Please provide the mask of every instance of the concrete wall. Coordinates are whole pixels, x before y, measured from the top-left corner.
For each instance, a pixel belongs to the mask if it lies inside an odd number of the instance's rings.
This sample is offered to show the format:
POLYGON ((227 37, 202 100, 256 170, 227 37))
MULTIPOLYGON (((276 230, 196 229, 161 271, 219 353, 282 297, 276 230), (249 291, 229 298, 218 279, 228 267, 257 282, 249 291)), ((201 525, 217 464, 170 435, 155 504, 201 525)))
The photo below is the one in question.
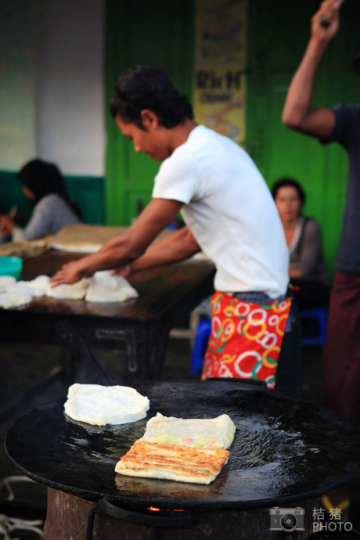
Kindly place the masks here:
POLYGON ((0 170, 16 170, 25 162, 35 156, 57 163, 65 175, 104 176, 105 135, 104 120, 104 0, 0 0, 0 170))
POLYGON ((31 0, 0 0, 0 169, 15 170, 24 162, 31 158, 35 151, 35 135, 33 89, 34 72, 32 60, 31 41, 31 0))
POLYGON ((38 63, 36 67, 37 78, 36 85, 36 145, 39 157, 58 163, 65 174, 76 175, 104 175, 104 152, 105 144, 104 111, 104 78, 103 74, 104 56, 104 9, 102 0, 46 0, 36 15, 38 63))

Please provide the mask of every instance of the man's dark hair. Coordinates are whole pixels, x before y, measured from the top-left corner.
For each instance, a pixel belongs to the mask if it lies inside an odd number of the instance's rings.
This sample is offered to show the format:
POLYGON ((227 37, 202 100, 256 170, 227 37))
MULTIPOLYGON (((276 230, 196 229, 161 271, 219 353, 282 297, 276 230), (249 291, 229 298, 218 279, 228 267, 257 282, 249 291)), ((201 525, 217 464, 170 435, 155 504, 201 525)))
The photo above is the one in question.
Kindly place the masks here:
POLYGON ((188 119, 193 119, 193 112, 192 107, 186 96, 182 96, 178 91, 169 78, 156 68, 149 66, 136 66, 123 72, 115 86, 115 92, 110 105, 110 110, 111 114, 115 119, 118 114, 125 123, 132 123, 143 129, 141 114, 142 110, 147 109, 156 114, 160 122, 165 128, 170 128, 183 123, 188 119))
POLYGON ((285 187, 291 187, 295 188, 297 192, 301 202, 302 206, 305 204, 306 199, 306 195, 304 190, 297 180, 294 179, 289 177, 283 177, 274 183, 271 191, 274 199, 276 199, 277 193, 280 188, 285 187))

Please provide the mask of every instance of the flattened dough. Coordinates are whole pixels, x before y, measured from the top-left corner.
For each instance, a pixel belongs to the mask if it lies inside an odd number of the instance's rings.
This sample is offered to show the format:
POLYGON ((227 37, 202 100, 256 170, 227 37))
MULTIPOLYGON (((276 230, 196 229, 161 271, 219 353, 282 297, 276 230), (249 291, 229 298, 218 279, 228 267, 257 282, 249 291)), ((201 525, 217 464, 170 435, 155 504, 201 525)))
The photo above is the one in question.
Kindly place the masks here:
POLYGON ((14 307, 18 307, 30 303, 32 297, 31 292, 26 286, 22 286, 11 276, 0 276, 0 307, 6 309, 14 307))
POLYGON ((47 291, 47 295, 54 298, 61 299, 66 299, 79 300, 84 298, 85 296, 89 281, 89 278, 84 278, 79 281, 75 283, 71 284, 61 284, 55 287, 49 287, 47 291))
POLYGON ((31 292, 33 297, 38 297, 46 295, 50 287, 49 282, 49 276, 41 275, 31 281, 19 281, 18 284, 19 285, 27 287, 31 292))
POLYGON ((109 271, 96 272, 91 278, 85 278, 73 284, 62 284, 52 288, 47 275, 41 275, 30 281, 21 281, 17 282, 12 276, 0 276, 0 307, 6 308, 19 306, 29 303, 33 297, 47 296, 58 299, 64 299, 79 300, 84 299, 89 302, 122 302, 128 299, 138 297, 137 291, 131 286, 127 280, 119 276, 112 276, 109 271))
POLYGON ((113 425, 134 422, 145 417, 150 405, 149 399, 130 387, 120 386, 105 386, 90 384, 80 384, 76 383, 69 387, 67 399, 65 406, 65 413, 75 420, 99 426, 109 424, 113 425))
POLYGON ((202 448, 221 449, 226 449, 230 447, 233 441, 236 429, 235 424, 228 415, 224 414, 212 419, 184 419, 172 417, 166 417, 158 412, 155 417, 151 418, 147 423, 145 434, 140 440, 161 444, 202 448))
POLYGON ((91 279, 86 295, 85 300, 89 302, 122 302, 128 299, 137 297, 138 295, 137 291, 132 287, 126 279, 120 276, 114 276, 110 275, 109 271, 101 271, 95 273, 91 279))

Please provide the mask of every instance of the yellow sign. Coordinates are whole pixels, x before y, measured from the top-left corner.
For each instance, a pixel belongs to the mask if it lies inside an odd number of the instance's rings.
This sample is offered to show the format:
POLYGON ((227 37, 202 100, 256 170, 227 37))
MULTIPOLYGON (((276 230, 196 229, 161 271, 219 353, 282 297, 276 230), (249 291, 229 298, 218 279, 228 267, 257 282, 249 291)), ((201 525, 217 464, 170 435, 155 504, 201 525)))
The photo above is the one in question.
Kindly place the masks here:
POLYGON ((207 126, 239 143, 245 138, 245 113, 246 81, 245 77, 246 59, 246 0, 196 0, 196 38, 194 96, 194 112, 196 121, 207 126))
POLYGON ((243 141, 245 135, 244 131, 245 125, 245 78, 242 70, 234 68, 207 68, 204 67, 196 69, 195 76, 195 117, 196 121, 228 137, 237 142, 243 141))

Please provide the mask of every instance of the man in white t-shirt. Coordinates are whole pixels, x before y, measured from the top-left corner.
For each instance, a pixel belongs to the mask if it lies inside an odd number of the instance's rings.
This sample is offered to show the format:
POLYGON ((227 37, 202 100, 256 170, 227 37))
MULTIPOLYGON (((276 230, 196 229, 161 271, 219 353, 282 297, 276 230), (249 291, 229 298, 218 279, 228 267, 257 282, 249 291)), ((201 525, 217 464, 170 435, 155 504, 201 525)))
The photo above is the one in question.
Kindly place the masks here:
POLYGON ((130 271, 183 260, 203 250, 216 265, 215 290, 230 294, 260 294, 259 301, 282 300, 287 290, 288 280, 288 250, 277 210, 264 180, 250 157, 233 141, 193 122, 192 107, 186 97, 180 95, 169 79, 158 70, 147 66, 138 66, 123 73, 117 83, 111 106, 111 112, 122 134, 133 142, 135 151, 142 152, 162 163, 155 180, 152 200, 127 231, 106 243, 98 252, 66 265, 51 279, 53 284, 72 283, 99 270, 119 267, 125 277, 130 271), (174 220, 181 210, 186 226, 161 242, 150 246, 155 237, 174 220))
POLYGON ((262 177, 248 154, 231 140, 199 124, 193 127, 184 143, 175 149, 171 156, 163 162, 155 179, 153 198, 181 201, 184 205, 181 210, 184 220, 201 248, 216 265, 215 290, 231 292, 263 291, 272 299, 286 293, 288 279, 286 265, 288 258, 286 245, 279 220, 269 192, 262 177))

